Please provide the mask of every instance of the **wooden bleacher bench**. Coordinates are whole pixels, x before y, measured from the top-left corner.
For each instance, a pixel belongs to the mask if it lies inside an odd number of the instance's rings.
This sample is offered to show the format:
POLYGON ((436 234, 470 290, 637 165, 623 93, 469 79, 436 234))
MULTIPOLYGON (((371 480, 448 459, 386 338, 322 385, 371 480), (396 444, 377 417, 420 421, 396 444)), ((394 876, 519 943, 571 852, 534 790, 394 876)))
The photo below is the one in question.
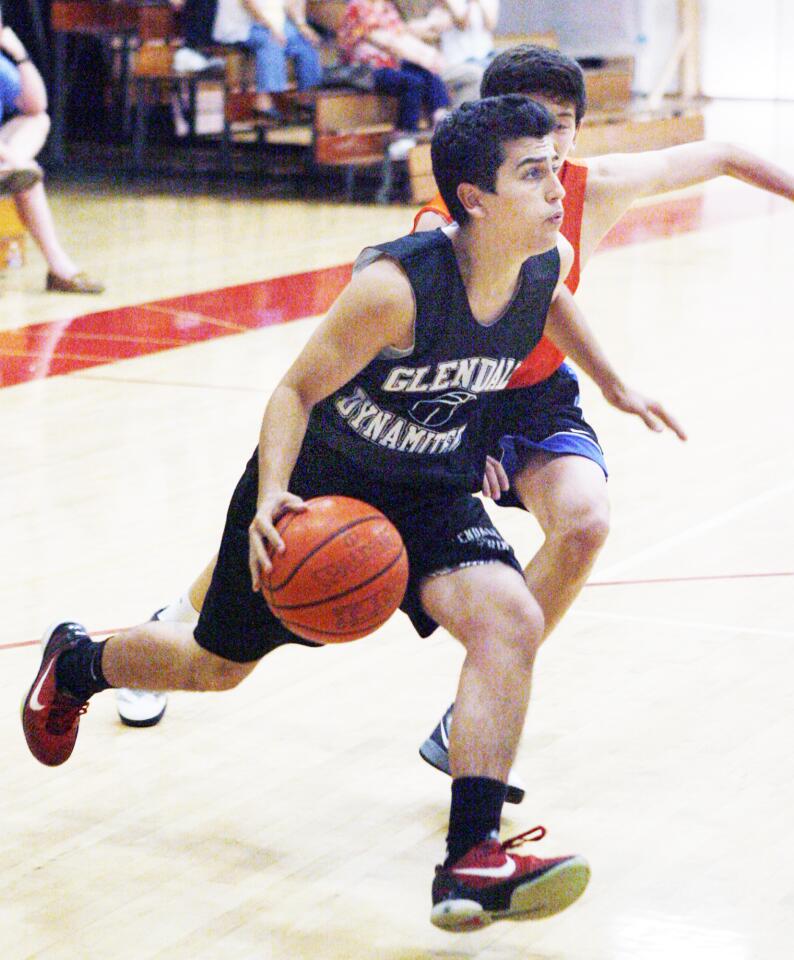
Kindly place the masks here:
POLYGON ((588 106, 588 114, 596 112, 626 110, 631 105, 634 64, 632 57, 600 58, 598 63, 582 62, 588 106))
MULTIPOLYGON (((321 89, 303 94, 293 91, 275 97, 280 111, 288 118, 294 118, 298 112, 295 105, 311 103, 313 110, 312 122, 289 121, 284 127, 265 124, 254 112, 255 97, 252 55, 242 48, 219 46, 199 51, 208 56, 221 56, 226 62, 225 75, 220 79, 198 74, 179 74, 173 68, 173 57, 180 44, 173 36, 169 41, 144 41, 134 55, 131 73, 131 99, 136 105, 136 122, 133 131, 133 161, 136 168, 143 167, 151 109, 158 104, 168 104, 175 93, 186 91, 189 101, 188 116, 194 119, 199 111, 198 92, 201 86, 213 87, 220 93, 222 118, 219 158, 222 169, 231 168, 231 146, 235 140, 250 138, 252 130, 261 144, 305 146, 310 152, 312 163, 318 167, 342 167, 348 175, 348 191, 352 190, 352 178, 356 169, 383 163, 388 143, 395 129, 398 108, 397 99, 346 88, 321 89)), ((332 34, 337 32, 346 7, 346 0, 309 0, 306 13, 312 22, 332 34)), ((330 49, 322 49, 320 58, 327 62, 331 53, 330 49)), ((195 126, 191 126, 191 134, 195 137, 195 126)))
MULTIPOLYGON (((316 96, 312 136, 312 154, 314 164, 320 167, 340 167, 346 170, 348 177, 348 192, 351 192, 353 173, 358 168, 376 165, 385 161, 388 143, 395 131, 398 112, 398 100, 394 98, 353 89, 320 89, 316 96)), ((307 17, 313 23, 334 35, 338 32, 346 7, 346 0, 307 0, 307 17)))
POLYGON ((24 255, 25 228, 17 213, 16 205, 12 197, 1 197, 0 202, 0 267, 5 268, 15 262, 19 264, 20 260, 24 255))
POLYGON ((515 33, 499 34, 494 36, 494 46, 496 50, 500 52, 520 44, 529 43, 549 47, 556 50, 560 44, 557 35, 552 31, 544 31, 546 32, 524 33, 515 33))
POLYGON ((395 98, 357 91, 337 90, 321 90, 316 97, 313 133, 313 150, 315 162, 319 165, 347 165, 358 166, 370 165, 383 159, 389 138, 394 131, 397 118, 398 102, 395 98))
POLYGON ((598 113, 586 117, 578 136, 576 156, 584 158, 619 152, 638 152, 657 149, 703 139, 705 131, 703 112, 694 108, 680 109, 669 107, 654 111, 636 111, 624 113, 598 113))
POLYGON ((180 46, 179 42, 143 42, 134 55, 131 74, 132 100, 135 106, 135 125, 133 131, 133 165, 139 169, 143 166, 151 109, 156 106, 170 103, 172 97, 187 92, 186 112, 192 138, 197 135, 198 100, 199 90, 213 90, 218 94, 221 119, 217 131, 220 135, 220 164, 226 168, 229 164, 229 133, 231 120, 226 116, 233 93, 246 84, 250 71, 247 64, 247 55, 236 47, 220 47, 207 51, 208 55, 221 56, 225 65, 223 73, 185 73, 174 70, 174 55, 180 46))

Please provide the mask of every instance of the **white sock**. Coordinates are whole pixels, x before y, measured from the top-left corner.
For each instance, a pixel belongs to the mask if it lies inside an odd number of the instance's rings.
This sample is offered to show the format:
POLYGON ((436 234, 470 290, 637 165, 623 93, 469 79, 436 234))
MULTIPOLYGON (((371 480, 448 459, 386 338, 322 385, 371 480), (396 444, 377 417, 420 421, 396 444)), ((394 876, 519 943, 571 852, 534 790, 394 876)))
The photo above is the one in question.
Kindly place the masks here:
POLYGON ((169 622, 195 623, 200 615, 190 602, 189 595, 185 594, 167 605, 163 610, 158 613, 158 620, 169 622))

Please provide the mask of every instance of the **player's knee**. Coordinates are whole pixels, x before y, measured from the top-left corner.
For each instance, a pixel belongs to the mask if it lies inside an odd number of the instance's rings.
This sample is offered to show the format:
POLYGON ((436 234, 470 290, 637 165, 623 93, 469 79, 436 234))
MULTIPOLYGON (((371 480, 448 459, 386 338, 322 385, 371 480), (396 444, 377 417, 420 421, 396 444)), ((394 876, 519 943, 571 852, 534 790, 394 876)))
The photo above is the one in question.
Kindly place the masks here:
POLYGON ((557 540, 560 551, 569 563, 583 563, 592 562, 601 550, 609 534, 610 522, 608 501, 604 500, 596 500, 583 504, 576 510, 563 517, 560 525, 551 537, 557 540))
POLYGON ((504 597, 493 598, 482 605, 486 623, 480 631, 480 636, 485 636, 485 644, 492 647, 497 645, 511 650, 513 654, 531 663, 542 641, 545 627, 543 612, 531 594, 527 591, 504 597))
POLYGON ((598 503, 590 506, 577 520, 572 534, 579 550, 588 554, 598 553, 603 546, 609 534, 610 524, 609 509, 606 503, 598 503))
POLYGON ((533 659, 543 639, 545 627, 544 615, 540 607, 530 593, 508 609, 504 626, 506 639, 515 645, 529 658, 533 659))

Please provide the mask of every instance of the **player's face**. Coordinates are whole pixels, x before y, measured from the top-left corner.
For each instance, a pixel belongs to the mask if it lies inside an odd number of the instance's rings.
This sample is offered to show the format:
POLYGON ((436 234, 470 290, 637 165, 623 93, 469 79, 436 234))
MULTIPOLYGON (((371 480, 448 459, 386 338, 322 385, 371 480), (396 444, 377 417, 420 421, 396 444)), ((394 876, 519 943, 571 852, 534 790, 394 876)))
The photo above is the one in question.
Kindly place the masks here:
POLYGON ((556 243, 563 216, 562 200, 565 192, 557 176, 559 165, 550 135, 541 139, 525 138, 504 143, 505 158, 497 173, 495 194, 488 200, 501 233, 508 243, 515 243, 527 255, 534 255, 551 249, 556 243))
POLYGON ((557 102, 539 93, 529 93, 530 97, 543 106, 555 117, 556 123, 551 135, 555 150, 560 163, 566 159, 573 148, 578 130, 576 122, 576 113, 574 104, 563 102, 557 102))

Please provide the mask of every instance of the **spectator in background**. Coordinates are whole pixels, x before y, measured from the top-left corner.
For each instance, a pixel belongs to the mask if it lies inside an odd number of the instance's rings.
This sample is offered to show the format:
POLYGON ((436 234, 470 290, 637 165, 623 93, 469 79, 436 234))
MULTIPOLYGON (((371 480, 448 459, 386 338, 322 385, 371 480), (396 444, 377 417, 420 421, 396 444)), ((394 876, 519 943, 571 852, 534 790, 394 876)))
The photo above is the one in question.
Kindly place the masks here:
POLYGON ((281 122, 281 117, 271 94, 284 92, 288 87, 287 61, 293 62, 298 90, 305 90, 318 86, 322 78, 322 69, 317 49, 322 39, 306 21, 305 0, 218 0, 213 30, 214 41, 221 43, 240 43, 253 50, 256 60, 256 113, 274 122, 281 122))
POLYGON ((424 41, 439 47, 444 59, 444 66, 440 73, 450 95, 451 104, 455 108, 466 102, 478 99, 481 80, 488 61, 493 54, 493 34, 499 14, 499 0, 394 0, 409 31, 424 41))
POLYGON ((423 112, 427 114, 432 127, 448 112, 449 96, 439 72, 444 66, 440 51, 409 32, 392 0, 349 0, 337 38, 343 63, 362 63, 372 67, 374 88, 377 92, 399 97, 398 136, 388 149, 392 159, 403 159, 416 143, 423 112))
POLYGON ((495 55, 494 42, 494 34, 498 21, 500 9, 500 0, 443 0, 452 20, 451 25, 441 33, 439 40, 441 51, 450 67, 461 64, 475 64, 482 74, 495 55))
POLYGON ((46 89, 41 76, 18 37, 9 27, 3 26, 0 12, 0 192, 12 193, 20 217, 44 256, 48 267, 46 289, 51 291, 77 293, 101 293, 105 287, 79 270, 60 244, 44 188, 41 169, 34 159, 45 143, 49 130, 46 89))

